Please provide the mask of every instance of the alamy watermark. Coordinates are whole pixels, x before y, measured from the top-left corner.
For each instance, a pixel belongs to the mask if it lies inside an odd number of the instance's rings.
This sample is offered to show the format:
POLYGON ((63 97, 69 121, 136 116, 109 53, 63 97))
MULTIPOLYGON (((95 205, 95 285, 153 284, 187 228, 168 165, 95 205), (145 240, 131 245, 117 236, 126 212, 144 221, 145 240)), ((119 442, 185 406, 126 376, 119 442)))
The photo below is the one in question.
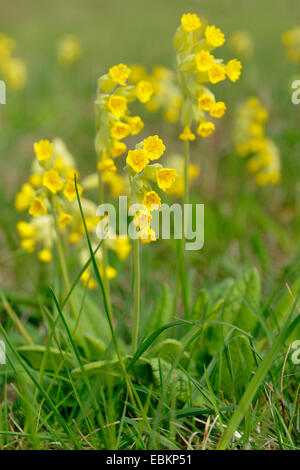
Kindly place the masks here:
MULTIPOLYGON (((149 223, 151 228, 155 233, 156 239, 185 239, 185 250, 200 250, 204 244, 204 204, 187 204, 181 205, 175 202, 172 206, 163 203, 160 207, 156 205, 151 206, 151 220, 145 222, 145 226, 149 223)), ((118 216, 114 205, 108 203, 98 206, 96 214, 102 218, 97 227, 96 232, 99 239, 103 239, 108 238, 113 239, 117 239, 117 225, 118 227, 118 237, 123 238, 140 239, 147 238, 148 234, 146 230, 142 231, 140 225, 133 219, 140 214, 147 218, 147 213, 143 204, 133 204, 128 207, 127 200, 127 196, 120 196, 118 203, 118 216), (128 216, 133 218, 128 225, 128 216)))
POLYGON ((1 339, 0 341, 0 365, 6 364, 6 351, 5 344, 1 339))
POLYGON ((0 104, 6 104, 6 86, 4 81, 0 80, 0 104))
POLYGON ((294 91, 293 91, 291 96, 291 100, 294 105, 296 105, 300 104, 300 80, 294 80, 291 85, 292 90, 296 90, 294 91))
POLYGON ((300 364, 300 340, 295 340, 291 345, 291 349, 295 351, 292 354, 291 359, 293 363, 293 364, 297 365, 300 364))

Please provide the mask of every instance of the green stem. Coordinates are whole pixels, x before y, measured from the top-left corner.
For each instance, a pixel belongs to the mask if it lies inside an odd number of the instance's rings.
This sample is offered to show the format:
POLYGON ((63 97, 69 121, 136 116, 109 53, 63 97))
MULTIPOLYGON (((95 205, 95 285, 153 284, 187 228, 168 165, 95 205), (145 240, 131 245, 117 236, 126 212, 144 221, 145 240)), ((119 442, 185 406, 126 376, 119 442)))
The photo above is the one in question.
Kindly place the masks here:
MULTIPOLYGON (((106 296, 108 303, 111 309, 110 295, 110 291, 109 282, 107 275, 108 256, 107 255, 107 247, 104 239, 103 238, 102 247, 102 259, 103 275, 102 273, 104 288, 105 288, 106 296)), ((104 202, 104 195, 103 184, 102 175, 100 171, 98 171, 98 191, 99 205, 103 204, 104 202)))
MULTIPOLYGON (((53 216, 54 220, 54 224, 56 235, 56 243, 58 255, 64 282, 66 291, 66 295, 69 293, 71 288, 68 273, 66 261, 63 248, 59 229, 56 210, 55 206, 52 199, 51 203, 53 216)), ((78 317, 75 306, 74 301, 70 295, 70 303, 73 315, 75 320, 77 321, 78 317)))
POLYGON ((140 313, 140 242, 137 238, 134 242, 134 257, 135 279, 135 311, 134 324, 133 337, 132 350, 134 355, 137 349, 138 335, 139 331, 140 313))
MULTIPOLYGON (((180 275, 182 287, 182 291, 183 299, 186 320, 189 316, 189 299, 188 290, 187 275, 185 253, 185 237, 184 232, 185 224, 183 219, 183 230, 181 247, 180 260, 180 275)), ((184 144, 184 196, 183 201, 184 203, 183 214, 185 217, 185 204, 189 204, 189 178, 188 174, 189 166, 190 154, 189 141, 185 141, 184 144)))

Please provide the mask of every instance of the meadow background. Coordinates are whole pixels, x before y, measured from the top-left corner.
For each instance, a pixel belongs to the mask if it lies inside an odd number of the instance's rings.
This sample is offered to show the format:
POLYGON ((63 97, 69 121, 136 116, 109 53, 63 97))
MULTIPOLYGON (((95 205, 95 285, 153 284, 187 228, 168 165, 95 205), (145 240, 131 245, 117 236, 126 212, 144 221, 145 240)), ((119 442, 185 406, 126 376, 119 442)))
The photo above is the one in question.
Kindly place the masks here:
MULTIPOLYGON (((295 25, 300 13, 299 0, 135 0, 37 1, 0 1, 0 30, 16 39, 18 56, 26 61, 28 68, 28 85, 20 92, 7 91, 7 104, 0 108, 0 285, 20 314, 31 317, 30 304, 34 304, 37 295, 45 292, 52 279, 38 267, 31 257, 20 253, 15 224, 20 219, 13 206, 15 194, 28 174, 33 156, 32 143, 42 138, 61 137, 75 157, 78 168, 83 175, 90 173, 95 165, 94 136, 94 102, 97 79, 114 63, 141 63, 150 69, 157 64, 175 67, 175 57, 172 40, 182 13, 191 11, 208 18, 209 22, 221 27, 228 39, 235 30, 248 30, 255 42, 254 56, 244 67, 242 78, 237 84, 218 84, 218 94, 227 104, 229 111, 212 138, 192 148, 191 160, 201 166, 201 175, 192 191, 192 201, 205 203, 205 245, 202 251, 188 254, 190 283, 197 289, 211 286, 229 276, 236 278, 255 265, 260 274, 264 299, 277 299, 286 292, 285 283, 299 279, 300 197, 300 106, 292 105, 290 84, 293 78, 300 78, 300 68, 286 61, 280 35, 295 25), (283 181, 276 187, 258 188, 248 174, 243 161, 235 155, 232 126, 236 105, 252 95, 258 95, 270 111, 268 133, 281 149, 283 181), (83 56, 70 70, 62 69, 57 65, 56 50, 59 39, 69 33, 75 34, 82 40, 83 56)), ((152 308, 161 284, 165 282, 173 289, 175 280, 169 276, 175 269, 175 258, 168 243, 159 242, 154 246, 143 248, 142 305, 152 308)), ((168 153, 182 151, 177 137, 181 127, 164 122, 159 116, 143 112, 145 127, 140 138, 158 133, 165 141, 168 153)), ((112 299, 121 312, 129 291, 131 266, 128 261, 112 284, 112 299)), ((232 54, 225 44, 222 49, 222 56, 230 58, 232 54)), ((6 316, 2 310, 0 317, 5 322, 6 316)), ((131 325, 127 321, 125 337, 131 325)))

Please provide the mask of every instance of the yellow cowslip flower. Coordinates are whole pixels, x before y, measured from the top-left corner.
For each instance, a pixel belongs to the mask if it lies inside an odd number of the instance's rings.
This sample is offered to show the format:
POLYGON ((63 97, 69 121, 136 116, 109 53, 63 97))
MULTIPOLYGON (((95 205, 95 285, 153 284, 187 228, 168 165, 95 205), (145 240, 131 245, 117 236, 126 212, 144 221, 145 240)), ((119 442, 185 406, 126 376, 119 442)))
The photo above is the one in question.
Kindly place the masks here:
POLYGON ((81 40, 77 36, 73 35, 67 35, 59 42, 58 49, 58 60, 59 64, 63 67, 69 67, 75 62, 79 60, 82 54, 81 40))
POLYGON ((211 107, 209 111, 211 116, 218 119, 223 117, 225 113, 226 109, 226 106, 224 102, 215 102, 211 107))
POLYGON ((3 33, 0 33, 0 63, 2 63, 8 59, 11 55, 16 46, 16 41, 3 33))
POLYGON ((215 128, 215 127, 214 123, 205 121, 201 121, 197 129, 197 133, 202 137, 208 137, 214 132, 215 128))
POLYGON ((204 72, 209 71, 214 64, 214 57, 209 51, 203 50, 201 51, 195 55, 195 61, 196 67, 199 72, 204 72))
POLYGON ((138 99, 143 103, 147 103, 150 99, 154 92, 153 87, 151 83, 144 80, 140 80, 136 85, 135 89, 135 93, 138 99))
POLYGON ((12 90, 20 90, 24 88, 27 82, 27 68, 25 63, 23 60, 12 57, 9 57, 2 65, 2 71, 5 81, 12 90))
POLYGON ((242 65, 240 61, 236 59, 233 59, 229 61, 226 66, 226 74, 228 77, 232 82, 236 82, 240 77, 242 68, 242 65))
POLYGON ((195 134, 193 133, 188 125, 187 124, 184 128, 183 132, 179 134, 179 139, 183 141, 194 141, 196 138, 195 134))
POLYGON ((27 183, 22 186, 21 191, 16 194, 15 200, 14 204, 17 211, 21 212, 25 210, 29 207, 31 202, 34 195, 34 188, 28 183, 27 183))
POLYGON ((214 98, 206 93, 204 93, 198 97, 198 103, 197 101, 198 107, 198 109, 201 110, 207 111, 209 112, 212 107, 215 103, 215 102, 214 98))
POLYGON ((127 110, 127 100, 125 97, 121 96, 114 95, 110 95, 108 99, 108 107, 111 112, 116 118, 120 118, 123 117, 127 110))
POLYGON ((50 250, 48 249, 44 249, 40 251, 39 251, 38 255, 38 259, 42 262, 46 263, 51 262, 52 258, 52 254, 50 250))
POLYGON ((104 158, 104 159, 98 162, 97 167, 99 171, 104 172, 116 172, 117 170, 117 169, 114 162, 111 158, 104 158))
POLYGON ((60 177, 58 172, 52 169, 44 173, 43 178, 43 185, 49 189, 53 194, 55 194, 59 191, 61 191, 64 185, 64 184, 60 177))
POLYGON ((175 169, 171 168, 165 168, 158 170, 156 173, 156 178, 158 187, 164 191, 165 191, 171 187, 172 187, 176 180, 177 176, 177 172, 175 169))
POLYGON ((36 231, 36 228, 32 226, 32 225, 25 221, 19 221, 17 224, 17 230, 21 238, 32 238, 34 235, 36 231))
POLYGON ((128 237, 124 238, 120 237, 118 237, 114 240, 110 239, 107 240, 107 245, 110 250, 114 251, 120 260, 122 261, 126 260, 132 248, 131 244, 129 241, 128 237))
POLYGON ((34 145, 34 149, 36 156, 39 161, 44 161, 50 159, 52 155, 54 150, 53 145, 49 140, 40 140, 39 142, 35 142, 34 145))
POLYGON ((68 239, 71 244, 73 244, 77 243, 80 239, 82 234, 79 232, 73 231, 69 233, 68 239))
POLYGON ((121 140, 128 136, 130 133, 130 126, 127 124, 120 121, 116 121, 111 128, 111 134, 113 138, 117 140, 121 140))
POLYGON ((152 217, 150 211, 146 210, 139 210, 133 219, 134 224, 142 230, 148 227, 151 221, 152 217))
POLYGON ((196 30, 200 28, 201 26, 201 22, 199 18, 196 14, 186 13, 188 14, 183 14, 181 18, 181 23, 183 28, 185 32, 191 32, 196 30))
POLYGON ((131 116, 127 117, 126 121, 130 127, 130 131, 131 135, 136 135, 141 132, 141 131, 144 127, 144 124, 142 120, 139 116, 134 116, 130 117, 131 116))
POLYGON ((225 41, 225 37, 223 33, 220 29, 213 25, 211 26, 207 26, 205 30, 205 34, 206 40, 208 45, 214 47, 214 48, 219 47, 223 45, 225 41))
POLYGON ((218 64, 215 63, 209 70, 208 72, 209 80, 212 84, 215 84, 226 79, 226 69, 224 65, 218 64))
POLYGON ((254 42, 252 37, 249 33, 248 31, 235 31, 237 32, 233 33, 228 42, 229 46, 234 53, 243 58, 248 59, 253 55, 254 49, 254 42))
POLYGON ((33 253, 35 248, 35 240, 32 238, 22 238, 21 243, 21 248, 22 248, 28 253, 33 253))
MULTIPOLYGON (((71 202, 77 197, 76 193, 75 182, 72 180, 68 180, 65 184, 63 189, 63 193, 66 198, 71 202)), ((77 184, 77 187, 78 191, 80 197, 84 189, 79 185, 79 184, 77 184)))
POLYGON ((124 64, 120 63, 120 64, 114 66, 109 69, 109 73, 113 81, 118 84, 122 86, 125 86, 127 80, 130 75, 131 71, 131 69, 124 64))
POLYGON ((149 210, 154 210, 160 207, 161 205, 161 199, 158 194, 154 191, 149 191, 144 194, 143 203, 143 205, 149 210))
POLYGON ((126 160, 127 165, 133 169, 136 173, 140 173, 148 164, 149 163, 149 159, 148 155, 145 150, 141 149, 138 149, 134 150, 130 150, 128 153, 126 160))
POLYGON ((139 81, 142 80, 147 79, 147 71, 146 69, 143 65, 139 64, 133 64, 129 67, 131 68, 131 72, 130 77, 129 79, 130 83, 135 84, 139 81))
POLYGON ((43 179, 41 174, 34 173, 30 175, 29 180, 28 180, 31 185, 36 189, 40 188, 41 187, 43 183, 43 179))
POLYGON ((73 219, 72 215, 64 212, 60 211, 58 220, 58 224, 60 228, 64 228, 70 224, 72 223, 72 219, 73 219))
POLYGON ((82 274, 80 279, 81 279, 83 286, 88 288, 88 290, 94 290, 96 287, 96 283, 93 277, 92 278, 88 270, 85 270, 82 274))
POLYGON ((158 135, 153 135, 155 136, 150 136, 147 138, 143 140, 143 149, 146 153, 148 157, 150 160, 154 160, 158 159, 162 156, 164 152, 166 147, 163 143, 162 139, 160 139, 158 135))
POLYGON ((107 172, 103 174, 103 182, 108 185, 109 185, 110 193, 113 198, 117 198, 121 195, 124 195, 125 189, 125 185, 124 178, 116 173, 108 172, 107 172))
POLYGON ((29 214, 33 216, 34 217, 39 217, 43 215, 47 214, 47 208, 44 203, 41 197, 35 197, 32 201, 29 208, 29 214))
MULTIPOLYGON (((110 266, 107 266, 106 271, 106 275, 108 280, 114 279, 117 275, 117 270, 114 268, 110 266)), ((102 271, 103 274, 103 268, 102 270, 100 266, 100 275, 102 271)))
POLYGON ((150 243, 156 241, 156 235, 153 229, 148 225, 148 226, 141 230, 140 231, 138 234, 138 238, 141 240, 142 244, 145 244, 150 243))
POLYGON ((287 60, 290 62, 295 63, 300 63, 300 26, 297 26, 282 34, 282 41, 286 48, 285 52, 287 60))
POLYGON ((117 140, 114 140, 114 141, 111 148, 111 153, 112 157, 116 158, 126 152, 127 148, 126 144, 117 140))

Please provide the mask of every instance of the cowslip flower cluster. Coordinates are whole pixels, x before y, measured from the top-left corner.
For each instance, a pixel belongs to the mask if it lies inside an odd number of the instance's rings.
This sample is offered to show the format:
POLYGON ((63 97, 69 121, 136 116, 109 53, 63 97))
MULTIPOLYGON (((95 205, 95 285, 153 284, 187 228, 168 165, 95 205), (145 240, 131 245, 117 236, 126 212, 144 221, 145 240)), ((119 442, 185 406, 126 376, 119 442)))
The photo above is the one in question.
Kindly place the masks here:
POLYGON ((252 97, 239 106, 237 112, 235 129, 236 151, 241 158, 247 158, 247 168, 254 176, 257 184, 261 186, 276 184, 280 182, 281 178, 281 169, 280 152, 274 141, 266 137, 265 132, 265 126, 268 119, 268 111, 256 97, 252 97))
POLYGON ((176 74, 170 69, 164 66, 159 65, 155 66, 149 74, 148 73, 146 68, 138 64, 132 66, 132 73, 130 77, 130 83, 136 83, 140 80, 146 80, 152 84, 154 92, 152 97, 149 102, 145 106, 149 112, 154 112, 161 111, 163 119, 169 122, 174 123, 178 122, 180 116, 180 112, 183 102, 183 98, 181 90, 178 84, 176 74))
POLYGON ((225 80, 227 76, 232 82, 236 82, 240 78, 242 66, 239 60, 233 59, 224 64, 222 59, 216 58, 212 53, 213 50, 221 46, 225 43, 225 37, 222 31, 214 25, 208 25, 204 28, 199 18, 196 14, 187 13, 182 15, 181 24, 177 29, 174 40, 174 44, 176 52, 179 81, 184 94, 184 101, 181 112, 181 120, 184 128, 179 137, 184 141, 190 141, 195 140, 196 136, 191 130, 191 126, 194 121, 197 125, 197 134, 203 137, 208 137, 215 131, 215 123, 207 119, 207 116, 218 119, 223 117, 227 107, 223 101, 216 101, 214 94, 208 87, 209 83, 213 85, 225 80))
POLYGON ((70 67, 81 58, 82 54, 82 48, 80 39, 75 35, 65 35, 60 41, 58 45, 57 54, 57 58, 59 65, 66 68, 70 67))
POLYGON ((137 144, 134 150, 129 150, 126 159, 126 168, 130 177, 131 196, 132 202, 140 204, 144 207, 138 212, 134 218, 134 222, 139 229, 138 236, 142 243, 149 243, 156 240, 156 235, 151 226, 152 211, 158 210, 161 205, 161 199, 158 193, 152 187, 152 183, 156 183, 157 187, 166 192, 173 186, 177 178, 177 171, 173 168, 164 168, 160 163, 151 163, 161 158, 165 150, 165 146, 162 140, 156 135, 148 137, 141 142, 137 144))
POLYGON ((26 65, 24 61, 14 56, 13 53, 16 47, 16 43, 15 40, 0 32, 0 72, 7 86, 14 90, 19 90, 24 88, 27 82, 27 69, 26 65))
POLYGON ((96 121, 96 127, 97 131, 95 141, 95 146, 99 161, 98 168, 100 172, 110 164, 113 169, 113 163, 104 161, 108 159, 114 159, 125 153, 127 149, 126 144, 122 141, 129 135, 136 135, 140 133, 144 126, 142 119, 138 116, 132 116, 129 111, 128 105, 137 99, 143 103, 147 103, 150 99, 153 93, 153 87, 148 81, 142 80, 138 81, 135 85, 128 85, 127 81, 131 73, 131 69, 124 64, 119 64, 110 68, 108 73, 98 79, 98 89, 95 103, 96 121))

